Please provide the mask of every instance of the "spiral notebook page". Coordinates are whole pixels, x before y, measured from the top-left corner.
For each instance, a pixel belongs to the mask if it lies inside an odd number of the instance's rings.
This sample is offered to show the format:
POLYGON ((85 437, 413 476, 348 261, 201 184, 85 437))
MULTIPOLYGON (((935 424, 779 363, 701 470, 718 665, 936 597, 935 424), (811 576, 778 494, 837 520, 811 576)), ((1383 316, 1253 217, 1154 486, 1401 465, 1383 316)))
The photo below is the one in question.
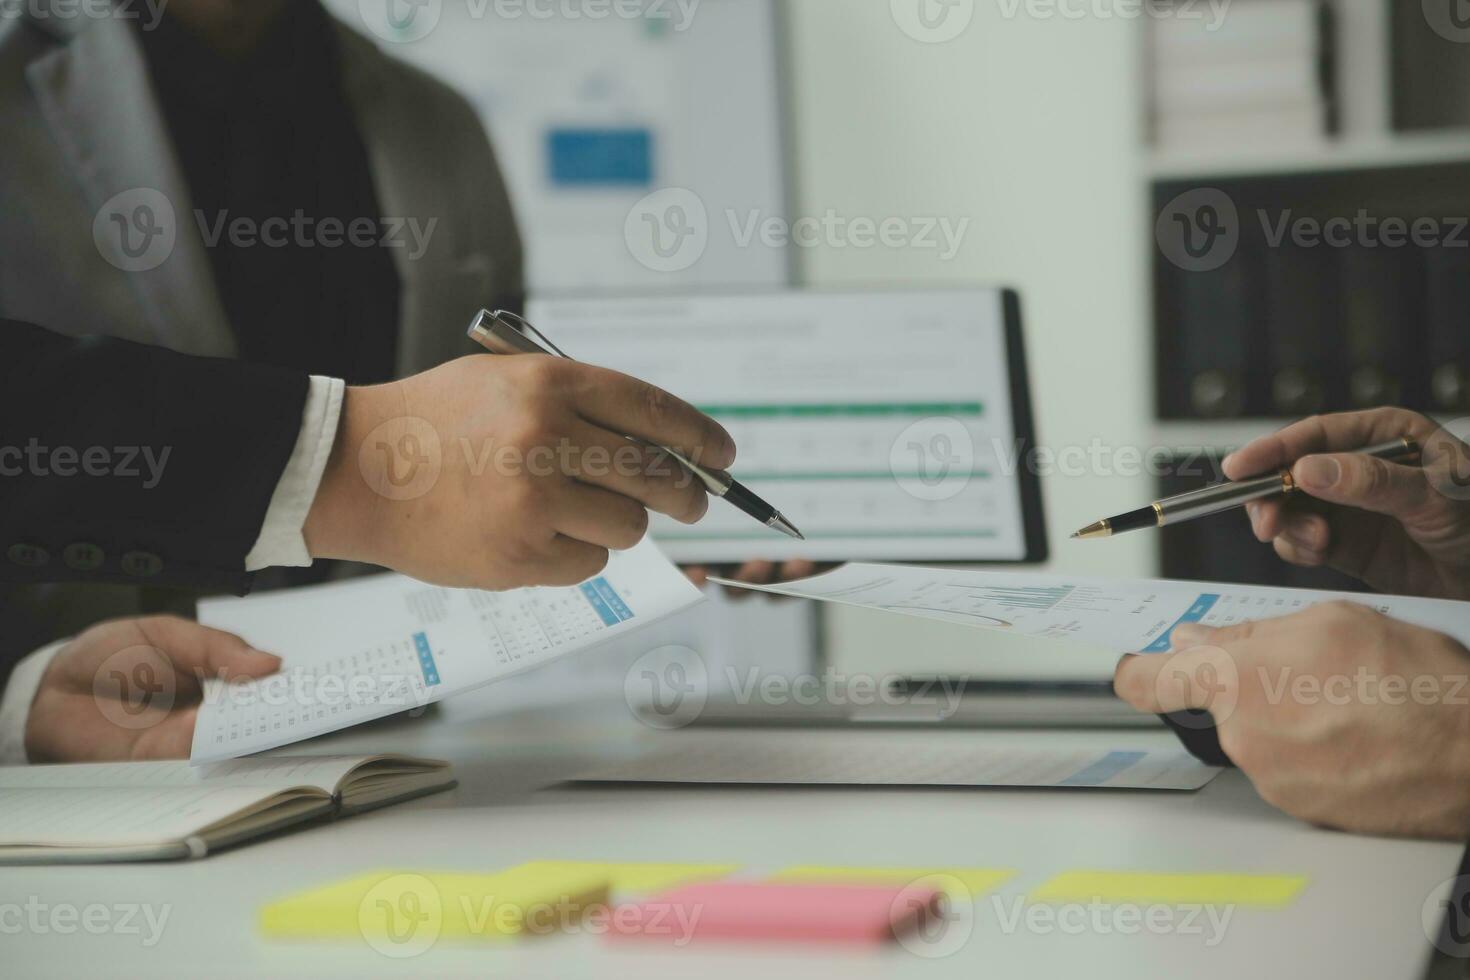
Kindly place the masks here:
POLYGON ((502 593, 440 588, 396 574, 250 597, 200 602, 199 621, 240 635, 257 648, 283 656, 283 670, 268 679, 240 684, 207 683, 190 756, 195 765, 256 753, 428 704, 586 649, 656 621, 701 601, 702 595, 648 538, 632 550, 614 554, 603 573, 575 587, 525 589, 502 593))

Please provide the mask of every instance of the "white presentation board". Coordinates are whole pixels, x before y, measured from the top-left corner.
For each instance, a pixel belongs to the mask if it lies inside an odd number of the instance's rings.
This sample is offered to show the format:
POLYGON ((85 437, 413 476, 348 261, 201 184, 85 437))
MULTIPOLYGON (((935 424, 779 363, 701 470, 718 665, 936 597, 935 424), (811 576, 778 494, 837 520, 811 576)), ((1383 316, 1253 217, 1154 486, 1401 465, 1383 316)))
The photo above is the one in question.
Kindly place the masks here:
POLYGON ((787 252, 738 234, 752 222, 785 215, 777 15, 774 0, 327 0, 326 5, 340 18, 370 36, 388 53, 439 77, 467 97, 481 113, 510 187, 527 252, 527 280, 532 291, 605 287, 682 288, 723 285, 782 285, 789 280, 787 252))

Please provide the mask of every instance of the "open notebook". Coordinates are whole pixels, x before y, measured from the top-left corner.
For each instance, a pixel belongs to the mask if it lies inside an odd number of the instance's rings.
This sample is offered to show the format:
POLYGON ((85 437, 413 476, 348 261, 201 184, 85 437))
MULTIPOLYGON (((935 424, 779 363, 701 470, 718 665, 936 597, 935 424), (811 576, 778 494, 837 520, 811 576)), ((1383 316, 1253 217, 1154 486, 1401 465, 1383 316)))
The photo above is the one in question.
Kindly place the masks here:
POLYGON ((446 762, 390 755, 354 757, 258 757, 197 766, 181 761, 0 767, 0 864, 161 860, 194 857, 313 818, 350 814, 450 788, 456 783, 446 762))

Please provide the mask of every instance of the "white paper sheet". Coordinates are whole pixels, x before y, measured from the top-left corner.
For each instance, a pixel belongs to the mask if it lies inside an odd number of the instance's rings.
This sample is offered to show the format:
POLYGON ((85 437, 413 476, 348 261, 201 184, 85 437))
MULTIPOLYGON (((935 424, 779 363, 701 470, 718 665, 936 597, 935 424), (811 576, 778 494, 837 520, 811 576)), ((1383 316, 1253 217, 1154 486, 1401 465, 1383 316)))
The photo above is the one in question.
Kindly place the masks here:
POLYGON ((729 586, 871 608, 1024 635, 1073 640, 1121 652, 1164 652, 1174 627, 1191 622, 1219 626, 1292 614, 1323 602, 1345 600, 1364 604, 1392 617, 1454 636, 1470 644, 1470 603, 1434 599, 1165 580, 1116 580, 1051 574, 941 569, 877 564, 854 563, 821 575, 778 585, 758 586, 716 579, 729 586))
POLYGON ((615 554, 602 574, 576 587, 525 589, 502 593, 447 589, 392 575, 237 599, 201 601, 199 622, 241 635, 255 647, 284 657, 283 669, 271 678, 232 686, 208 681, 193 740, 191 761, 196 764, 256 753, 425 705, 588 648, 693 605, 703 596, 649 539, 632 550, 615 554))

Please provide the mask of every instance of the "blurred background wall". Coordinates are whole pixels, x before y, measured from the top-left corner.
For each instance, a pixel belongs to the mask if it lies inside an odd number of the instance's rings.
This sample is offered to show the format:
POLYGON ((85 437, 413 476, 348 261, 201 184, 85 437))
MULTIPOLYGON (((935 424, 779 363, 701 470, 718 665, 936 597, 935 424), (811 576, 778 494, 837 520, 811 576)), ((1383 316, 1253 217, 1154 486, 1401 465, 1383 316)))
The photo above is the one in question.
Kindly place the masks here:
MULTIPOLYGON (((1145 186, 1140 170, 1143 113, 1140 103, 1142 37, 1137 20, 1008 17, 1001 3, 975 3, 973 20, 961 35, 944 43, 919 42, 901 30, 888 3, 800 0, 787 4, 791 38, 791 111, 796 199, 806 213, 941 215, 973 219, 961 252, 949 263, 927 250, 804 249, 798 274, 807 282, 821 285, 970 280, 1014 285, 1022 294, 1039 439, 1050 446, 1151 445, 1151 395, 1145 271, 1148 251, 1145 186)), ((912 651, 932 666, 996 674, 1111 675, 1111 663, 1070 647, 1009 652, 1003 639, 948 626, 844 608, 829 619, 829 644, 835 658, 852 669, 893 670, 897 651, 912 651)), ((1134 508, 1153 492, 1148 478, 1053 474, 1043 481, 1054 567, 1097 574, 1152 575, 1157 564, 1146 536, 1098 544, 1067 540, 1071 531, 1100 515, 1134 508)))

